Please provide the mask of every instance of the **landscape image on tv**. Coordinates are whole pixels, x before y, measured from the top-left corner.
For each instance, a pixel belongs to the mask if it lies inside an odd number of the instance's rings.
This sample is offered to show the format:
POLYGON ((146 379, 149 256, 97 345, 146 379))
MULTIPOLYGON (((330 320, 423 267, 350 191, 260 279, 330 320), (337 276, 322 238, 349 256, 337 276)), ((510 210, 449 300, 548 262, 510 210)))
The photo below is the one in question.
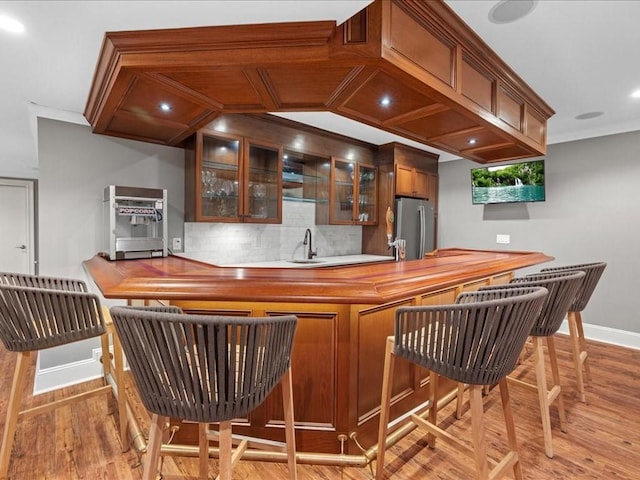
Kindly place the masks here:
POLYGON ((476 168, 471 169, 472 193, 472 204, 483 204, 545 201, 545 187, 544 164, 543 160, 524 162, 505 165, 476 168))

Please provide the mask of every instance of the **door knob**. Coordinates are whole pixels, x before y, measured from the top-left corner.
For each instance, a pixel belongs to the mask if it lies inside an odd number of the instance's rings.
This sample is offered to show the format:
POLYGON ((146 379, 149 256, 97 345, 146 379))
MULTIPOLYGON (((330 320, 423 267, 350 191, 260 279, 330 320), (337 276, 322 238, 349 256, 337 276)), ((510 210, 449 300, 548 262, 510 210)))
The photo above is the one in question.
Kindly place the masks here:
POLYGON ((15 247, 22 250, 26 250, 27 249, 26 245, 23 244, 23 245, 15 247))

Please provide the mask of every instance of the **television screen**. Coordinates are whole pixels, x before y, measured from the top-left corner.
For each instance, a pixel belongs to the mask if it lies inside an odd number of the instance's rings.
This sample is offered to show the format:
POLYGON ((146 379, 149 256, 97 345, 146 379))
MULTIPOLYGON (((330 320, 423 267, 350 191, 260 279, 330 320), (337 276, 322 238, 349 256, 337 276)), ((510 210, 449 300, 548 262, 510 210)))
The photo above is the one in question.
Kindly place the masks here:
POLYGON ((545 188, 544 159, 526 162, 498 165, 471 169, 472 197, 473 204, 485 204, 545 201, 545 188))

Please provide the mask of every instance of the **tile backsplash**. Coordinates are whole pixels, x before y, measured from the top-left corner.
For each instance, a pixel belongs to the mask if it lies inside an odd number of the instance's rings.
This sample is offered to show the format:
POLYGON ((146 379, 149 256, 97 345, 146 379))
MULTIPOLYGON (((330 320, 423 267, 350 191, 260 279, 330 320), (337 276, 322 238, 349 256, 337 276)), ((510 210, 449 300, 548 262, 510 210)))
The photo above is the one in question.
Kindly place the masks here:
POLYGON ((312 230, 313 249, 318 251, 318 257, 361 254, 362 227, 345 225, 315 225, 315 204, 309 202, 291 201, 284 199, 283 204, 283 224, 220 223, 188 222, 184 224, 184 254, 193 255, 219 265, 230 264, 299 259, 305 258, 306 246, 303 245, 305 231, 308 227, 312 230))

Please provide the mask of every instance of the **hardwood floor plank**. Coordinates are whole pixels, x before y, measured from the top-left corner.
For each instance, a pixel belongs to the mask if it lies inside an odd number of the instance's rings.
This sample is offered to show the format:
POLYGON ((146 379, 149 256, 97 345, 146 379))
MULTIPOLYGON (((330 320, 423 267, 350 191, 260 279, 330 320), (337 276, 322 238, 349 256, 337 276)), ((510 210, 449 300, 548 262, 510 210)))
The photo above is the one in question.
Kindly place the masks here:
MULTIPOLYGON (((525 478, 531 480, 640 480, 640 351, 588 341, 593 379, 586 387, 587 405, 578 401, 570 355, 559 355, 559 364, 569 431, 561 433, 557 408, 551 407, 554 459, 545 457, 538 400, 535 391, 513 385, 510 390, 520 454, 525 478)), ((113 399, 107 405, 104 396, 19 422, 9 473, 12 480, 140 480, 142 473, 137 453, 132 449, 122 454, 119 441, 117 410, 113 399)), ((442 442, 437 443, 435 450, 428 448, 426 434, 418 429, 389 449, 385 469, 386 478, 397 480, 435 479, 456 480, 471 478, 470 460, 442 442)), ((494 458, 506 451, 506 436, 498 390, 494 389, 484 398, 488 452, 494 458)), ((305 465, 298 465, 298 475, 301 480, 368 480, 372 478, 370 468, 305 465)), ((287 464, 241 461, 234 471, 234 480, 255 479, 288 479, 287 464)), ((162 470, 164 480, 197 479, 198 458, 165 457, 162 470)), ((459 421, 455 419, 455 404, 450 404, 439 412, 440 423, 452 434, 460 436, 470 445, 471 422, 467 404, 459 421)), ((0 427, 4 428, 8 392, 16 356, 0 347, 0 427)), ((34 397, 25 391, 25 403, 32 407, 49 399, 79 392, 84 387, 71 387, 34 397)), ((149 417, 141 404, 133 402, 132 409, 146 433, 149 417)), ((535 374, 524 361, 524 379, 535 382, 535 374)), ((569 350, 567 338, 559 335, 556 342, 559 349, 569 350)), ((217 472, 217 461, 212 458, 210 472, 217 472)), ((135 397, 133 384, 127 383, 126 390, 135 397)))

